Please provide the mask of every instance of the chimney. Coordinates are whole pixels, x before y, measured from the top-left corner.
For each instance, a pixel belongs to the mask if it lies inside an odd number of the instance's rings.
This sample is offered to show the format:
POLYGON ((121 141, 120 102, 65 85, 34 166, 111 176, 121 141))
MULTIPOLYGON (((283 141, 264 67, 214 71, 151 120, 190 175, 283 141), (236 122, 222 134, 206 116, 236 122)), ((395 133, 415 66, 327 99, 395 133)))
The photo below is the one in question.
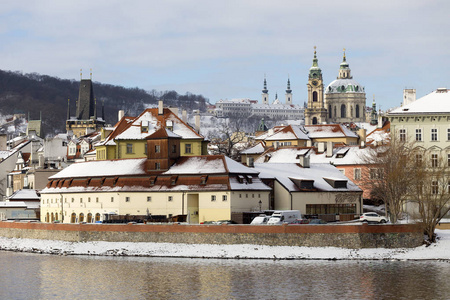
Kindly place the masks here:
POLYGON ((382 128, 383 126, 383 118, 381 114, 381 110, 378 114, 378 121, 377 128, 382 128))
POLYGON ((359 129, 358 133, 360 140, 360 147, 363 148, 366 146, 366 129, 359 129))
POLYGON ((178 116, 179 110, 177 107, 170 107, 169 109, 171 110, 173 114, 176 114, 174 115, 178 116))
POLYGON ((310 166, 310 157, 306 155, 301 155, 299 158, 299 163, 301 167, 305 168, 309 168, 310 166))
POLYGON ((39 156, 39 168, 43 169, 44 168, 45 160, 44 154, 40 153, 39 156))
POLYGON ((197 132, 198 134, 200 131, 200 115, 198 111, 197 111, 194 118, 195 118, 195 129, 197 132))
POLYGON ((3 150, 7 150, 7 135, 5 134, 0 134, 0 150, 5 151, 3 150))
POLYGON ((160 100, 158 102, 158 115, 163 115, 163 102, 164 101, 160 100))
POLYGON ((187 123, 187 112, 188 111, 184 110, 182 112, 182 121, 185 123, 187 123))
POLYGON ((326 157, 332 157, 333 155, 333 145, 332 141, 327 141, 326 157))
POLYGON ((325 152, 325 142, 319 142, 318 145, 318 153, 320 154, 325 152))
POLYGON ((118 113, 118 121, 120 121, 124 116, 124 112, 125 114, 124 110, 119 110, 118 113))

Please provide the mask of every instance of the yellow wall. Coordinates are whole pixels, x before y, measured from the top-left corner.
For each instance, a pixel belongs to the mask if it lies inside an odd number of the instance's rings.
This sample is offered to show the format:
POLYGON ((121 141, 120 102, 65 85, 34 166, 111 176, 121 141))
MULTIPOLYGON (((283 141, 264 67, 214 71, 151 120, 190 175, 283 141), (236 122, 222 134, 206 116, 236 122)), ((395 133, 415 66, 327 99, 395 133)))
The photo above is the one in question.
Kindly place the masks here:
POLYGON ((180 155, 183 156, 197 156, 202 155, 202 140, 197 140, 191 139, 193 140, 185 139, 181 139, 180 144, 180 155), (191 146, 191 153, 187 153, 185 152, 186 148, 186 144, 190 144, 191 146))
MULTIPOLYGON (((262 209, 268 209, 269 192, 265 191, 251 191, 237 192, 223 191, 201 192, 189 192, 176 191, 172 192, 125 192, 91 193, 70 193, 62 195, 64 201, 61 205, 61 194, 41 194, 41 221, 45 222, 46 213, 58 213, 59 217, 64 210, 64 223, 70 223, 70 217, 73 212, 78 216, 82 212, 86 218, 89 212, 94 216, 99 212, 102 221, 104 214, 112 212, 122 215, 128 214, 133 215, 147 215, 147 210, 154 215, 173 215, 190 214, 190 218, 192 223, 207 221, 231 220, 231 212, 238 212, 249 211, 259 208, 259 199, 263 202, 262 209), (193 203, 198 207, 188 207, 188 199, 194 199, 193 203), (151 201, 146 200, 150 195, 151 201), (212 201, 213 194, 216 201, 212 201), (226 201, 223 200, 223 196, 226 196, 226 201), (129 197, 129 202, 126 201, 126 197, 129 197), (169 202, 169 196, 173 198, 169 202)), ((58 221, 62 221, 60 216, 58 221)))
MULTIPOLYGON (((291 146, 305 147, 306 145, 306 141, 304 140, 292 140, 268 141, 266 139, 266 146, 269 147, 273 147, 275 142, 283 143, 290 142, 291 142, 291 146)), ((286 147, 286 146, 281 146, 280 144, 280 147, 286 147)))

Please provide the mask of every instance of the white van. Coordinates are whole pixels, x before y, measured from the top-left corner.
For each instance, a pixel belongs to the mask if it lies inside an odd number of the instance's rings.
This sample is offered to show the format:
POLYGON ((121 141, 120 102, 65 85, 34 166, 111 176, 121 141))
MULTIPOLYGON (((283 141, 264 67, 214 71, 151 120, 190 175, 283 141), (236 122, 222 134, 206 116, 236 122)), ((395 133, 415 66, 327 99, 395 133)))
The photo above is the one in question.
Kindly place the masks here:
POLYGON ((269 225, 277 225, 285 223, 291 223, 297 219, 301 219, 301 215, 299 210, 284 210, 282 211, 275 211, 267 223, 269 225))
POLYGON ((260 225, 267 224, 267 223, 271 217, 264 214, 262 214, 254 218, 250 224, 253 225, 260 225))

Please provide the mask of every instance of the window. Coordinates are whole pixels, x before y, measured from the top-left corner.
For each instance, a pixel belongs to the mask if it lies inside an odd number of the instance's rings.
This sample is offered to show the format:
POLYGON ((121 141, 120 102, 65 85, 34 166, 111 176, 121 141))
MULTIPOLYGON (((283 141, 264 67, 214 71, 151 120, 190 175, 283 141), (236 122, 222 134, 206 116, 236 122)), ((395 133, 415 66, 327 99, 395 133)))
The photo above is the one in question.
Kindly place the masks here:
POLYGON ((185 144, 185 153, 190 154, 191 152, 191 144, 185 144))
POLYGON ((125 200, 126 202, 130 202, 130 197, 126 197, 125 200))
POLYGON ((227 195, 223 195, 222 197, 222 201, 227 201, 227 195))
POLYGON ((438 193, 439 190, 438 183, 437 181, 432 181, 431 186, 431 191, 433 195, 439 194, 438 193))
POLYGON ((373 180, 377 179, 381 179, 382 177, 382 171, 381 169, 373 168, 369 170, 369 178, 373 180))
POLYGON ((74 202, 74 198, 71 198, 71 202, 73 203, 74 202))
POLYGON ((173 201, 173 196, 168 196, 168 200, 169 202, 173 201))
POLYGON ((111 197, 111 202, 114 202, 114 197, 111 197))
POLYGON ((416 164, 419 165, 422 163, 423 158, 422 154, 417 154, 415 155, 416 159, 416 164))
POLYGON ((343 103, 341 106, 341 118, 346 118, 346 107, 343 103))
POLYGON ((96 198, 96 202, 98 203, 99 202, 99 198, 97 196, 96 198))
POLYGON ((155 145, 155 153, 160 153, 160 145, 155 145))
POLYGON ((416 134, 416 141, 422 141, 422 129, 417 129, 415 130, 416 134))
POLYGON ((126 153, 128 154, 132 154, 133 152, 133 144, 128 143, 127 145, 126 143, 126 153))
POLYGON ((211 201, 216 201, 216 196, 215 195, 211 195, 211 201))
POLYGON ((145 144, 144 149, 144 154, 147 154, 148 152, 148 146, 149 145, 145 144))
POLYGON ((448 128, 447 131, 447 141, 450 141, 450 128, 448 128))
POLYGON ((399 132, 399 138, 401 142, 405 142, 406 140, 406 129, 400 129, 399 132))
POLYGON ((147 196, 147 202, 151 202, 151 196, 147 196))
POLYGON ((450 154, 447 154, 447 158, 448 164, 447 164, 450 168, 450 154))
POLYGON ((432 128, 431 131, 431 141, 437 141, 438 139, 438 132, 437 128, 432 128))
POLYGON ((434 167, 438 167, 438 154, 432 154, 431 157, 431 166, 434 167))
POLYGON ((83 200, 84 199, 80 198, 80 203, 83 203, 83 200))
POLYGON ((242 198, 242 194, 239 194, 239 198, 242 198))
POLYGON ((355 168, 354 171, 354 179, 356 180, 360 180, 361 178, 361 169, 359 168, 355 168))
POLYGON ((161 163, 157 162, 155 164, 155 170, 160 170, 160 164, 161 163))
POLYGON ((172 153, 176 153, 177 152, 177 148, 176 145, 172 145, 172 153))
POLYGON ((88 202, 91 202, 91 199, 92 198, 88 197, 88 202))

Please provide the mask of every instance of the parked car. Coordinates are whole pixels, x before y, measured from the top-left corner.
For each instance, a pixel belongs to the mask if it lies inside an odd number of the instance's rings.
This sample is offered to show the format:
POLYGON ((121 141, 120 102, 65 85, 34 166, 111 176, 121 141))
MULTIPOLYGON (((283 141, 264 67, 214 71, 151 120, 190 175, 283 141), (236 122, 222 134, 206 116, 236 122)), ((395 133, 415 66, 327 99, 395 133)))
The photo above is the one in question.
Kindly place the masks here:
POLYGON ((214 223, 219 225, 222 224, 238 224, 237 222, 230 220, 218 220, 220 221, 217 221, 214 223))
POLYGON ((295 220, 290 224, 309 224, 309 219, 297 219, 295 220))
POLYGON ((271 216, 268 216, 264 214, 263 214, 254 218, 250 224, 254 225, 258 225, 267 224, 267 223, 271 216))
POLYGON ((327 224, 327 222, 321 219, 311 219, 308 224, 327 224))
POLYGON ((386 217, 378 215, 379 214, 372 212, 368 212, 370 213, 363 213, 360 217, 360 221, 363 222, 371 222, 382 223, 386 223, 387 221, 386 217))

